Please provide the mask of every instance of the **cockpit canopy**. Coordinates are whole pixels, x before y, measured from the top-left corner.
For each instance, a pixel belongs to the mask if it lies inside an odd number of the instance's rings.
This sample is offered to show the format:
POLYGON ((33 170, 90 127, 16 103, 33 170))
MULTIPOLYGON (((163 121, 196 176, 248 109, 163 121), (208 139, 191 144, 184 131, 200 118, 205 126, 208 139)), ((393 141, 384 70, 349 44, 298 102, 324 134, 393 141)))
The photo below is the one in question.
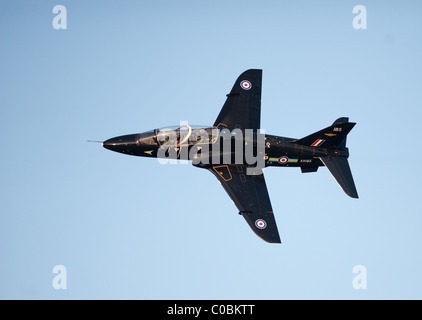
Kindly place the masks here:
POLYGON ((216 127, 183 125, 179 126, 173 126, 152 130, 139 135, 138 143, 146 145, 158 144, 160 146, 166 145, 167 146, 171 146, 184 147, 199 144, 206 144, 215 143, 219 136, 219 129, 216 127))
POLYGON ((195 126, 187 125, 181 125, 183 126, 178 126, 156 129, 156 136, 158 144, 161 146, 165 144, 170 146, 174 145, 179 146, 187 146, 199 144, 206 144, 215 143, 219 136, 219 132, 218 128, 214 127, 195 126))

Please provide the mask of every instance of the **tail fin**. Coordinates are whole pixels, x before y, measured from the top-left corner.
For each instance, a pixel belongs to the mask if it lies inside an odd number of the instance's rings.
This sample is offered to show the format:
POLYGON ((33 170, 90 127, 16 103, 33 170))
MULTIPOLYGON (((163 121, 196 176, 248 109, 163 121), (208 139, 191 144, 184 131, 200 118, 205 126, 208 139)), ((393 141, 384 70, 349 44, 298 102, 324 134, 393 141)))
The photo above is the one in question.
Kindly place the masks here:
POLYGON ((346 149, 346 137, 348 133, 352 130, 356 123, 349 122, 349 118, 343 117, 338 119, 330 126, 324 129, 303 138, 292 142, 299 144, 308 146, 329 148, 346 149))
POLYGON ((346 157, 328 156, 326 157, 322 157, 320 158, 323 163, 327 168, 339 184, 346 194, 353 198, 358 198, 358 194, 356 188, 347 158, 346 157))
MULTIPOLYGON (((346 194, 353 198, 358 198, 358 194, 356 188, 348 161, 348 152, 346 145, 347 134, 352 130, 356 123, 349 122, 349 118, 343 117, 338 119, 330 126, 306 137, 292 142, 303 145, 315 147, 330 148, 346 151, 347 156, 337 156, 329 155, 319 158, 327 168, 339 184, 346 194)), ((307 172, 306 169, 302 168, 302 172, 307 172)))

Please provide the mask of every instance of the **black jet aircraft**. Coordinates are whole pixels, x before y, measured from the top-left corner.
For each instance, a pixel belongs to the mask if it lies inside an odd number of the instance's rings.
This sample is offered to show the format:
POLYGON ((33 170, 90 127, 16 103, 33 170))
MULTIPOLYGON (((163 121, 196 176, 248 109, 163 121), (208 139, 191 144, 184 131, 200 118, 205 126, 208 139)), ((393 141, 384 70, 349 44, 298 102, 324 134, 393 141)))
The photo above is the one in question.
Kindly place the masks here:
POLYGON ((235 157, 249 145, 254 147, 254 156, 261 161, 263 167, 299 167, 303 173, 316 172, 319 167, 325 166, 335 178, 346 194, 353 198, 359 198, 348 162, 349 152, 346 146, 346 137, 355 125, 345 117, 339 118, 331 125, 317 132, 300 139, 296 139, 260 133, 261 96, 262 70, 252 69, 244 72, 237 79, 212 127, 199 128, 185 124, 174 128, 156 129, 143 133, 126 135, 112 138, 103 142, 103 148, 130 155, 154 158, 190 159, 196 167, 207 169, 215 175, 253 231, 264 240, 271 243, 281 243, 271 203, 262 171, 247 172, 254 166, 245 160, 245 156, 235 157), (240 151, 233 146, 225 149, 220 146, 226 141, 233 141, 233 137, 241 137, 242 147, 240 151), (252 135, 246 135, 246 130, 252 130, 252 135), (259 152, 259 146, 263 147, 259 152))

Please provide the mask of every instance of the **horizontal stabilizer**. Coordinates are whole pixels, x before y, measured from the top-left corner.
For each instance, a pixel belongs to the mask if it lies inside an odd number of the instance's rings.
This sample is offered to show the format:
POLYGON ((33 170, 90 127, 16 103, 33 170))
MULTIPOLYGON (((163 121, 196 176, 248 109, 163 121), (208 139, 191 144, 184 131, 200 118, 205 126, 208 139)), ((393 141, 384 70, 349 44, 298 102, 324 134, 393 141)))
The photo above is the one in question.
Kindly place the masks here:
POLYGON ((346 194, 353 198, 358 198, 358 194, 355 186, 353 178, 348 161, 347 157, 337 157, 330 156, 326 157, 322 157, 320 158, 323 163, 334 177, 346 194))

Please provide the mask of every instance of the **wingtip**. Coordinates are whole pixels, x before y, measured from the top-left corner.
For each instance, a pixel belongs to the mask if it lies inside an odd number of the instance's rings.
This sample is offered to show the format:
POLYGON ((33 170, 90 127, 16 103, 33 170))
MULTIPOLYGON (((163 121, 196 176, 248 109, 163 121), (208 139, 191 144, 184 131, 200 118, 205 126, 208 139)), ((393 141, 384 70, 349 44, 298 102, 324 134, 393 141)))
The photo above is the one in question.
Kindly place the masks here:
POLYGON ((359 199, 359 198, 358 194, 356 190, 352 191, 347 190, 347 192, 345 189, 345 193, 350 197, 355 199, 359 199))
POLYGON ((259 236, 261 239, 268 243, 281 244, 282 244, 281 240, 279 236, 280 235, 275 235, 277 236, 274 236, 270 238, 264 238, 261 236, 259 236))

